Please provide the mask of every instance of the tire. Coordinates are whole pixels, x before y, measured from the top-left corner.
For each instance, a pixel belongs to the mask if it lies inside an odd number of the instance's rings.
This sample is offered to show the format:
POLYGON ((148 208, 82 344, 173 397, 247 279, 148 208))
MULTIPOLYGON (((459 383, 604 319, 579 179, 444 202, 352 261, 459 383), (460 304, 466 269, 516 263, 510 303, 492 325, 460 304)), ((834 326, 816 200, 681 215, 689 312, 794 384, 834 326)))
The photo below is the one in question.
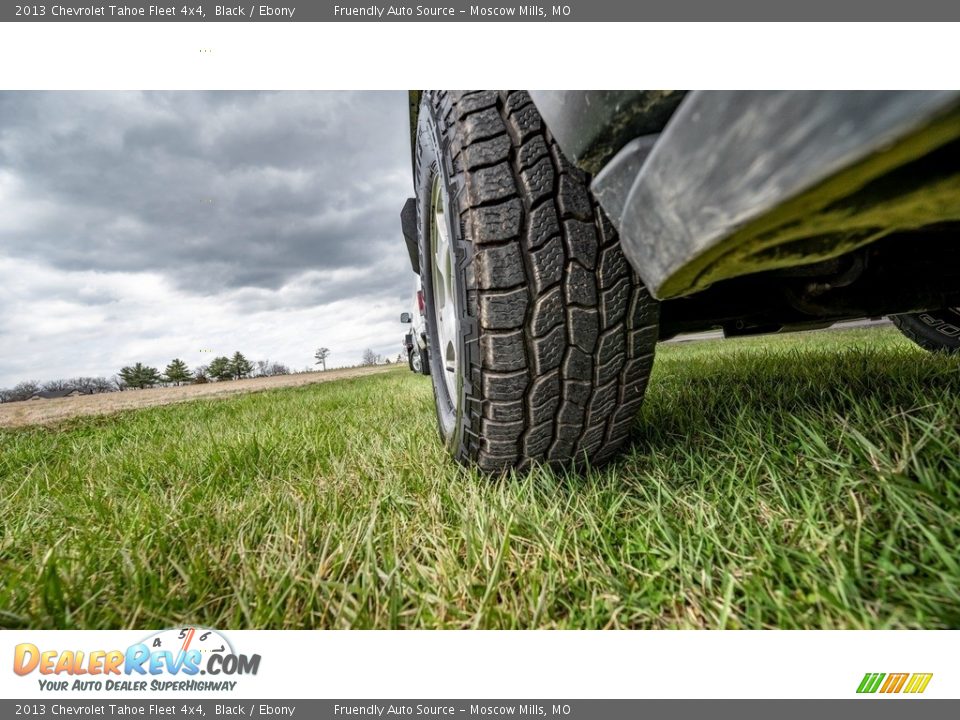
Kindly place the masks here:
POLYGON ((902 333, 921 347, 930 351, 955 353, 960 352, 960 308, 949 308, 936 311, 915 313, 891 316, 891 320, 902 333))
POLYGON ((589 193, 589 178, 563 157, 526 92, 473 92, 423 92, 417 130, 416 173, 420 267, 426 305, 430 361, 440 435, 454 459, 494 473, 541 463, 557 465, 601 463, 615 455, 628 438, 650 374, 658 331, 658 306, 626 262, 613 228, 589 193))
POLYGON ((408 352, 408 366, 411 371, 418 374, 422 372, 420 363, 421 361, 421 355, 414 349, 410 349, 408 352))
POLYGON ((428 376, 431 375, 429 359, 429 352, 425 349, 419 348, 415 351, 419 357, 419 370, 420 374, 428 376))

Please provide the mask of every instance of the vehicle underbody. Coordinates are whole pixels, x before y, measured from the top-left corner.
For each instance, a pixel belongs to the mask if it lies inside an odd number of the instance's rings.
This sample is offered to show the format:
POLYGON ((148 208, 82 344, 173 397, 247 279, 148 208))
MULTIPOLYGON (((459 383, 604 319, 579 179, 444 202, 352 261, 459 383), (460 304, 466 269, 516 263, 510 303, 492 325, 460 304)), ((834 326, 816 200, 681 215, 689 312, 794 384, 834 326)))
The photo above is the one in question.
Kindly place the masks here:
POLYGON ((960 224, 944 224, 919 231, 892 235, 836 258, 812 264, 757 273, 719 282, 695 294, 662 301, 660 311, 660 340, 668 339, 676 335, 720 328, 726 337, 819 328, 844 320, 868 318, 960 306, 960 224))

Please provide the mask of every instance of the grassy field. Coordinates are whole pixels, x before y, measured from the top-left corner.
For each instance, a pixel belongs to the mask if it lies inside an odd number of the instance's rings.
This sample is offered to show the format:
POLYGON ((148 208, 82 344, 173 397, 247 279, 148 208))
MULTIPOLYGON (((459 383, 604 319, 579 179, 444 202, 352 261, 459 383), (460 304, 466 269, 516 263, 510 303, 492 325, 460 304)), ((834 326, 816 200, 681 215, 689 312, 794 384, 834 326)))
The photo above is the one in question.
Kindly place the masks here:
POLYGON ((41 428, 0 431, 0 626, 41 628, 165 627, 188 622, 223 628, 815 628, 960 627, 960 358, 928 356, 887 328, 662 346, 644 408, 637 420, 637 442, 620 462, 576 476, 538 471, 493 481, 449 463, 436 439, 429 381, 403 370, 367 378, 166 406, 41 428))

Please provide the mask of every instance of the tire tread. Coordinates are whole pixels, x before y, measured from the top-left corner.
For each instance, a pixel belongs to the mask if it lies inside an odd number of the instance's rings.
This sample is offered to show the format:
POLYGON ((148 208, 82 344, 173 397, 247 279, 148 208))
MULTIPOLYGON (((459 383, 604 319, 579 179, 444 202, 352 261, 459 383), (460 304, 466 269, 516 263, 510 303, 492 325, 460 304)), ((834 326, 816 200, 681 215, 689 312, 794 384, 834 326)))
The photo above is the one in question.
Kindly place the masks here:
POLYGON ((479 408, 467 421, 464 434, 479 441, 461 444, 459 460, 475 462, 484 471, 503 471, 536 463, 594 463, 613 456, 627 439, 645 389, 657 336, 658 306, 625 260, 612 227, 588 189, 588 177, 565 159, 526 92, 519 91, 427 93, 450 144, 452 167, 462 175, 462 192, 458 197, 461 227, 472 248, 479 343, 469 371, 468 404, 479 408))

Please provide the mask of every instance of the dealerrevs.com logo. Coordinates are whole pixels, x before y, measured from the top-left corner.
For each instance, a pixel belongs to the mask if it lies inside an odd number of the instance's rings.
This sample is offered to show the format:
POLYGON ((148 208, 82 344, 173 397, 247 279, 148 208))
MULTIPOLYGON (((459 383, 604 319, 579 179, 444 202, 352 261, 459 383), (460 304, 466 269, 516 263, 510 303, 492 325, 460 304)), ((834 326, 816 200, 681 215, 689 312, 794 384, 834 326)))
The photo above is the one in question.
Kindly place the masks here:
POLYGON ((924 692, 933 677, 932 673, 868 673, 864 675, 857 689, 857 694, 871 694, 875 693, 888 694, 920 694, 924 692))
POLYGON ((186 627, 162 631, 122 650, 42 649, 31 643, 22 643, 15 646, 13 669, 18 676, 28 676, 36 672, 40 689, 47 691, 106 691, 110 692, 175 691, 233 691, 238 683, 233 677, 258 674, 261 658, 259 654, 238 654, 224 635, 214 630, 194 627, 186 627))

